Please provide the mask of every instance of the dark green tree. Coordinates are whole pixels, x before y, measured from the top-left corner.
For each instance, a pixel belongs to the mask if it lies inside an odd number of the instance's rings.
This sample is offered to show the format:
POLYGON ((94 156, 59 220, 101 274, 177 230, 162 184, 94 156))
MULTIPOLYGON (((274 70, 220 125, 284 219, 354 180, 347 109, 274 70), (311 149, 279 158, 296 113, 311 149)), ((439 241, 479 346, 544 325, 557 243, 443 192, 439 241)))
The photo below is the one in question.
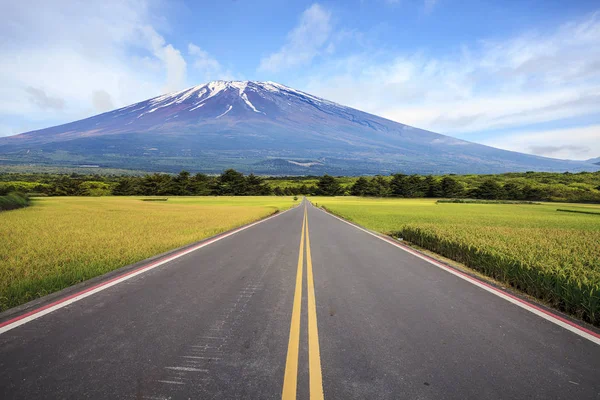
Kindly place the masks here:
POLYGON ((221 174, 217 179, 215 183, 216 187, 215 188, 216 194, 221 195, 231 195, 229 196, 243 195, 246 193, 247 185, 247 181, 243 174, 233 169, 228 169, 221 174))
POLYGON ((517 184, 510 182, 508 183, 507 183, 503 186, 505 198, 509 200, 522 200, 524 196, 523 197, 523 192, 522 188, 517 185, 517 184))
POLYGON ((118 196, 130 196, 140 194, 136 192, 136 180, 131 178, 122 178, 118 183, 112 190, 112 194, 118 196))
POLYGON ((397 197, 408 197, 407 182, 407 176, 403 174, 393 174, 391 179, 390 184, 391 195, 397 197))
POLYGON ((246 177, 246 194, 251 195, 270 195, 272 191, 270 187, 265 183, 263 179, 251 173, 251 174, 246 177))
POLYGON ((424 197, 426 189, 425 188, 423 179, 418 175, 412 175, 407 178, 406 182, 407 186, 407 197, 424 197))
POLYGON ((443 194, 440 182, 435 178, 431 175, 427 175, 423 181, 423 185, 425 193, 425 197, 432 198, 442 197, 443 194))
POLYGON ((464 194, 462 186, 453 178, 449 176, 445 176, 441 181, 440 185, 441 187, 441 193, 442 197, 449 198, 461 197, 464 194))
POLYGON ((367 190, 368 190, 369 182, 366 178, 362 177, 361 177, 351 186, 350 193, 351 195, 356 196, 364 196, 367 190))
POLYGON ((179 174, 171 179, 171 184, 167 194, 176 195, 193 195, 193 189, 192 185, 190 181, 190 174, 188 171, 182 170, 179 174))
POLYGON ((210 195, 214 193, 211 188, 212 180, 209 176, 201 173, 197 173, 197 174, 193 176, 190 180, 190 185, 192 189, 193 194, 201 196, 210 195))
POLYGON ((311 193, 311 192, 309 188, 306 184, 302 184, 299 188, 299 194, 301 194, 306 195, 311 193))
POLYGON ((317 194, 323 196, 334 196, 343 194, 343 190, 336 178, 326 174, 319 179, 317 186, 317 194))
POLYGON ((547 193, 542 189, 537 187, 534 187, 530 185, 526 185, 523 189, 523 196, 524 200, 534 201, 537 200, 545 200, 549 197, 547 193))
POLYGON ((502 199, 504 196, 504 191, 501 185, 496 182, 496 181, 492 179, 488 179, 481 183, 479 187, 475 189, 474 193, 474 197, 481 199, 492 200, 502 199))
POLYGON ((375 197, 386 197, 390 195, 390 186, 387 180, 382 176, 378 175, 371 179, 368 184, 367 188, 364 195, 375 197))

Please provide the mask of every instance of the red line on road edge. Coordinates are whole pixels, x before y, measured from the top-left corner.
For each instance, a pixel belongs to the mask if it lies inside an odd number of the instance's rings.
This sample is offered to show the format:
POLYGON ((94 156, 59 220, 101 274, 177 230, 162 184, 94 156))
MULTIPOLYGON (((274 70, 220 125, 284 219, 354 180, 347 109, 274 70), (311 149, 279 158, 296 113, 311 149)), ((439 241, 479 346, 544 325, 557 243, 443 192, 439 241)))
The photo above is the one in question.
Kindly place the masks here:
POLYGON ((87 293, 101 287, 128 276, 142 271, 151 268, 157 264, 175 259, 185 253, 189 253, 219 240, 224 236, 232 235, 242 230, 280 215, 291 209, 275 214, 249 224, 219 234, 198 244, 188 248, 183 249, 173 254, 167 255, 150 263, 112 278, 78 292, 67 296, 38 308, 30 311, 8 320, 0 323, 1 328, 41 312, 47 309, 55 306, 87 293))
POLYGON ((513 295, 494 286, 484 281, 474 277, 456 268, 441 262, 435 259, 406 245, 399 243, 388 236, 370 231, 354 223, 345 220, 329 212, 319 208, 322 211, 338 219, 359 229, 367 232, 379 238, 416 256, 424 258, 429 262, 441 268, 452 272, 462 276, 465 280, 485 286, 492 291, 508 297, 518 302, 523 304, 562 322, 569 325, 574 328, 594 337, 600 339, 600 334, 599 334, 569 320, 540 307, 535 304, 513 295))

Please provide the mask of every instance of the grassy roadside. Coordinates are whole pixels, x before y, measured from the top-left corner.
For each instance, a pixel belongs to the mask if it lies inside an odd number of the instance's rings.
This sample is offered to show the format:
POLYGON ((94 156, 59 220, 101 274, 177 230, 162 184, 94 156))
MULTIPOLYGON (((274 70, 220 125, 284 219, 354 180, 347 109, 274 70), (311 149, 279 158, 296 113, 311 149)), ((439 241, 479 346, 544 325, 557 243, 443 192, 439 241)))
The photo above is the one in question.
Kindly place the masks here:
MULTIPOLYGON (((325 207, 336 214, 373 230, 399 237, 411 243, 461 263, 508 286, 515 288, 552 306, 600 327, 600 220, 594 215, 556 212, 556 204, 527 205, 523 204, 459 204, 447 203, 435 204, 435 200, 421 200, 345 198, 323 198, 311 198, 312 202, 325 207)), ((599 212, 600 206, 582 205, 578 208, 599 212)))
POLYGON ((141 201, 141 197, 55 197, 33 199, 31 207, 0 213, 0 311, 7 309, 121 267, 234 228, 289 208, 298 203, 287 197, 172 197, 165 201, 141 201))

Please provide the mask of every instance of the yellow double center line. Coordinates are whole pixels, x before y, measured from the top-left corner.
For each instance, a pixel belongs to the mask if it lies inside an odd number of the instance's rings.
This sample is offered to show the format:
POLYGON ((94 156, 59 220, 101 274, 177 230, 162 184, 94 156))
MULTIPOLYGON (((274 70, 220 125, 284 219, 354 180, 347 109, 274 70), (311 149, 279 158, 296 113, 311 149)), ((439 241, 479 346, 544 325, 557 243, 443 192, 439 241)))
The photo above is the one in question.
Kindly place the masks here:
POLYGON ((305 205, 301 237, 292 314, 282 396, 282 400, 295 400, 297 392, 298 363, 301 317, 302 292, 303 282, 304 248, 306 243, 307 282, 308 322, 309 389, 310 400, 320 400, 324 398, 323 391, 317 321, 313 273, 308 224, 307 210, 305 205))

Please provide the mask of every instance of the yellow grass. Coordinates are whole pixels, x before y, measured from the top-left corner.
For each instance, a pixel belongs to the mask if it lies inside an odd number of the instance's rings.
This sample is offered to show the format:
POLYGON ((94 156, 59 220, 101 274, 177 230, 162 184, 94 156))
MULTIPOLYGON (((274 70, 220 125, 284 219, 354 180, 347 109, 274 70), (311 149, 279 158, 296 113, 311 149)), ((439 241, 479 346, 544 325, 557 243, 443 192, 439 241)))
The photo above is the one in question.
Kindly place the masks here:
POLYGON ((139 197, 103 197, 99 198, 81 197, 34 198, 33 205, 28 208, 0 213, 0 311, 118 268, 251 222, 297 204, 291 197, 173 197, 166 201, 141 201, 139 197))

